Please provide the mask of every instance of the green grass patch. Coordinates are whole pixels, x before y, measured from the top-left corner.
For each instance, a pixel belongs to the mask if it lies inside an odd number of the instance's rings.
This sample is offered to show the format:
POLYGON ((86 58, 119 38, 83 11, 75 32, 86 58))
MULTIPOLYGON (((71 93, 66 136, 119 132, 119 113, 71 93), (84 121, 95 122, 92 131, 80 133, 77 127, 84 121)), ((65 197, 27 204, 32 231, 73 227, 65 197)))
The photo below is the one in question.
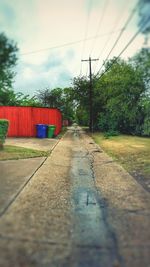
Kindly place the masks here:
POLYGON ((122 165, 126 169, 133 174, 138 175, 140 175, 147 179, 150 178, 150 138, 139 137, 135 136, 126 135, 122 135, 110 137, 107 140, 102 133, 93 133, 92 136, 95 142, 100 145, 102 149, 106 152, 122 165))
POLYGON ((49 153, 49 152, 42 151, 26 148, 15 146, 8 145, 4 145, 4 149, 2 150, 0 150, 0 160, 4 160, 17 159, 34 158, 35 157, 47 157, 49 153))
POLYGON ((60 139, 67 131, 67 127, 65 126, 63 126, 61 131, 57 137, 56 138, 60 139))

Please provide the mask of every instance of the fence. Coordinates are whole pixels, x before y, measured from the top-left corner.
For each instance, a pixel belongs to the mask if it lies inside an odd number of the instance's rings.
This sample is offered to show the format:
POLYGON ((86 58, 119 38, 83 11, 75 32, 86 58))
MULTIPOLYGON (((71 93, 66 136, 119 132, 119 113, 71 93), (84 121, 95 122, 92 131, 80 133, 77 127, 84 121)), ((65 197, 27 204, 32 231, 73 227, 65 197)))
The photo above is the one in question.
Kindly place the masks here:
POLYGON ((8 134, 9 137, 35 137, 36 135, 36 124, 47 124, 56 125, 55 135, 57 135, 60 133, 62 126, 62 115, 60 111, 56 108, 49 108, 29 107, 23 107, 5 106, 1 106, 0 109, 0 118, 9 119, 10 123, 8 134))

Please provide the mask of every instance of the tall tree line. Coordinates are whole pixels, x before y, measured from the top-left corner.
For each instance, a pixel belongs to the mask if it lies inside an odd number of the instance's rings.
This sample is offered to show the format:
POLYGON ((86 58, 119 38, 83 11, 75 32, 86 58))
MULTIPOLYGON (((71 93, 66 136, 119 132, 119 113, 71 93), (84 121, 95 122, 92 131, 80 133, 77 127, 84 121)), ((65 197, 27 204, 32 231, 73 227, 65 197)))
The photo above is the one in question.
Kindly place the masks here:
MULTIPOLYGON (((105 63, 103 76, 93 76, 93 113, 94 129, 109 132, 116 132, 140 135, 150 136, 150 48, 143 48, 138 53, 128 60, 119 59, 117 60, 111 59, 105 63), (106 68, 109 70, 105 72, 106 68)), ((72 86, 67 88, 43 88, 43 90, 37 90, 34 97, 31 97, 20 92, 16 93, 13 89, 13 80, 15 75, 14 68, 17 62, 17 53, 18 49, 15 43, 9 39, 2 33, 0 36, 0 105, 31 106, 56 107, 61 110, 64 118, 72 121, 76 120, 81 125, 89 125, 89 79, 86 77, 76 77, 73 79, 72 86)))

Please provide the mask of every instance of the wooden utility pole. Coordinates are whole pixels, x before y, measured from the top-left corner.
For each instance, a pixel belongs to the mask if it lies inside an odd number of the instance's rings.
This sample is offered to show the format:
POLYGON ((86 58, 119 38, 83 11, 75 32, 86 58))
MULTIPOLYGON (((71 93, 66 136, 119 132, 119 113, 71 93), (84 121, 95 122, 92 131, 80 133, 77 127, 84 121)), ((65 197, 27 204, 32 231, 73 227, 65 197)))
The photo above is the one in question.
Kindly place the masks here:
POLYGON ((89 76, 90 80, 89 85, 89 110, 90 114, 89 127, 90 132, 93 132, 93 89, 92 74, 92 68, 91 63, 92 61, 96 61, 100 59, 91 59, 91 58, 90 56, 88 60, 80 60, 83 62, 88 61, 89 63, 89 76))

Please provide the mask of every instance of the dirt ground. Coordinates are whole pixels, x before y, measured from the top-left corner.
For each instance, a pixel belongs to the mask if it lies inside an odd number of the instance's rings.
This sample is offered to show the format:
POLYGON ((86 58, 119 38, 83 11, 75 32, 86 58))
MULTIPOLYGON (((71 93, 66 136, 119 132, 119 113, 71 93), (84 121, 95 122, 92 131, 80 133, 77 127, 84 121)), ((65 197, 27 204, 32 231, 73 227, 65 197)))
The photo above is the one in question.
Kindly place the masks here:
POLYGON ((148 192, 144 190, 140 184, 121 167, 117 164, 98 147, 89 136, 87 136, 79 127, 72 127, 59 142, 51 154, 31 178, 14 200, 0 217, 0 267, 101 267, 149 267, 150 258, 149 254, 150 240, 150 233, 149 229, 150 217, 150 197, 148 192))

